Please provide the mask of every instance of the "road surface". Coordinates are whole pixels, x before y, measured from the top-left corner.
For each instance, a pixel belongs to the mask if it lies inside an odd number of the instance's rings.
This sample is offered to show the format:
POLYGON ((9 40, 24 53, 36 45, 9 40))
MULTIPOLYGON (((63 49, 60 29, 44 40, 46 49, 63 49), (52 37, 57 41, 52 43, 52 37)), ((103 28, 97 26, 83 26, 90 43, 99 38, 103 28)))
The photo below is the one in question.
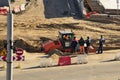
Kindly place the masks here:
MULTIPOLYGON (((14 69, 13 80, 120 80, 120 61, 115 61, 109 62, 109 61, 107 62, 103 62, 95 64, 94 63, 92 64, 82 64, 72 65, 66 66, 60 67, 62 66, 53 67, 41 68, 38 66, 31 67, 22 69, 14 69)), ((0 71, 0 73, 4 73, 0 75, 0 80, 6 80, 5 71, 0 71)))

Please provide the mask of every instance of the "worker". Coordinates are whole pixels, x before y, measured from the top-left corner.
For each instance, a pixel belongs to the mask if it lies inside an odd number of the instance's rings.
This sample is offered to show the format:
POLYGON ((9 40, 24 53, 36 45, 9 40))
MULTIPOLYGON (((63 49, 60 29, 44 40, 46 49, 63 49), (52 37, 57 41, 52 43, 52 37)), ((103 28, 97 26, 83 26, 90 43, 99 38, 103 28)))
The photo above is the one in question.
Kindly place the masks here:
POLYGON ((82 36, 78 41, 78 42, 80 46, 80 53, 84 53, 85 52, 84 48, 84 44, 85 42, 82 36))
POLYGON ((75 53, 76 45, 77 47, 77 42, 76 37, 74 37, 71 43, 71 52, 74 53, 75 53))
POLYGON ((64 40, 69 40, 69 39, 68 35, 65 35, 63 36, 64 40))
POLYGON ((101 53, 103 53, 103 45, 105 42, 105 40, 103 36, 101 34, 101 38, 99 39, 99 43, 98 54, 101 53))
POLYGON ((91 39, 88 37, 90 36, 88 36, 85 42, 86 42, 86 44, 85 51, 87 55, 89 52, 90 45, 91 43, 91 39))

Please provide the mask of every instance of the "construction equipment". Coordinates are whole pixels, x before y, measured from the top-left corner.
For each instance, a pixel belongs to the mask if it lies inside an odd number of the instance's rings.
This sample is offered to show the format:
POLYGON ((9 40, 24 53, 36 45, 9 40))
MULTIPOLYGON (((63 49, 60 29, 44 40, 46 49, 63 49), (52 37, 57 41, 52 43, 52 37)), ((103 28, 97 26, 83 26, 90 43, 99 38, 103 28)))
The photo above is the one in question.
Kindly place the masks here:
POLYGON ((76 36, 75 35, 71 30, 66 30, 68 31, 65 30, 63 31, 59 31, 59 35, 57 40, 52 41, 52 40, 42 43, 41 47, 41 51, 42 51, 50 56, 53 54, 56 54, 61 56, 62 55, 71 55, 72 54, 71 51, 72 51, 71 47, 71 43, 72 39, 76 36), (67 39, 65 39, 65 36, 67 36, 67 39))

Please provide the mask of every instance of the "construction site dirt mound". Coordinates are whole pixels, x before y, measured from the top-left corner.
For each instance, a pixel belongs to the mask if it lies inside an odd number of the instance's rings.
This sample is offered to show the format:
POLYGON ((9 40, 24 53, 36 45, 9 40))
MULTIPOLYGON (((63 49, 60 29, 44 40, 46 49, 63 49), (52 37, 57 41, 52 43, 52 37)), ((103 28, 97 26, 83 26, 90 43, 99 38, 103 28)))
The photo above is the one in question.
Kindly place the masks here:
MULTIPOLYGON (((57 38, 58 34, 58 31, 63 30, 67 30, 71 29, 75 34, 78 39, 79 39, 82 35, 85 40, 87 36, 88 36, 92 39, 92 43, 91 43, 97 50, 98 44, 98 40, 99 42, 100 35, 104 35, 106 41, 105 44, 105 50, 115 49, 119 49, 120 47, 120 26, 118 24, 114 24, 112 23, 108 24, 96 22, 80 20, 76 21, 75 19, 73 23, 72 19, 70 22, 68 18, 68 22, 67 23, 67 19, 66 22, 60 21, 59 23, 59 20, 55 20, 55 23, 54 21, 50 24, 51 23, 41 24, 34 24, 22 23, 16 22, 14 25, 14 47, 20 47, 29 52, 40 52, 40 44, 45 41, 59 39, 57 38)), ((1 37, 1 42, 4 42, 3 39, 6 39, 6 28, 4 23, 2 28, 1 26, 1 32, 2 34, 0 35, 1 37)))
MULTIPOLYGON (((42 0, 37 0, 37 2, 36 4, 33 0, 30 1, 33 1, 33 2, 29 8, 29 9, 24 12, 20 14, 14 14, 14 27, 13 31, 14 35, 14 46, 16 47, 20 47, 29 52, 39 52, 40 45, 43 41, 52 40, 58 39, 58 31, 63 30, 71 29, 75 34, 78 39, 82 36, 85 40, 88 35, 92 40, 92 44, 96 49, 98 46, 98 40, 100 37, 100 35, 102 35, 104 36, 106 41, 104 46, 106 50, 111 49, 120 49, 120 25, 117 21, 114 21, 114 19, 110 21, 108 20, 101 20, 97 21, 97 20, 92 21, 89 19, 84 19, 80 20, 74 19, 71 17, 63 17, 46 19, 45 17, 44 10, 44 6, 42 0)), ((0 14, 0 41, 2 46, 3 44, 3 40, 7 40, 7 16, 1 16, 0 14)), ((21 1, 23 0, 19 0, 17 1, 21 1)))

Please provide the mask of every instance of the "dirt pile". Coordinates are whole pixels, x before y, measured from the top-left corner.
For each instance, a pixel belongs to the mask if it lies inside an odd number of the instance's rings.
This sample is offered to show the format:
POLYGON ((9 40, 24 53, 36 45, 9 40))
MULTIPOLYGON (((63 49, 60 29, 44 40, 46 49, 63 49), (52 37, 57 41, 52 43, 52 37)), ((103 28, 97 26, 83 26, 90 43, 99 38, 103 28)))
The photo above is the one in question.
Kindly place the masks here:
MULTIPOLYGON (((57 39, 58 33, 59 30, 72 29, 78 39, 79 39, 82 35, 85 40, 88 35, 92 40, 92 45, 94 45, 97 49, 98 45, 98 40, 100 37, 100 35, 104 35, 105 39, 106 39, 105 48, 106 49, 120 49, 120 25, 117 21, 117 23, 113 20, 109 21, 105 20, 104 21, 100 20, 100 21, 95 20, 93 21, 84 19, 82 20, 76 20, 71 17, 57 18, 46 19, 44 13, 44 7, 42 2, 41 4, 41 0, 37 0, 37 7, 35 4, 31 4, 33 5, 28 10, 21 14, 15 15, 14 16, 14 32, 13 30, 14 36, 14 45, 17 47, 21 47, 27 51, 32 52, 39 52, 40 43, 43 41, 48 40, 52 40, 57 39), (40 5, 42 6, 39 6, 40 5)), ((7 17, 5 16, 0 16, 0 36, 1 42, 7 39, 7 17)))
MULTIPOLYGON (((39 49, 41 42, 48 40, 53 40, 57 39, 58 31, 60 30, 71 29, 75 33, 77 38, 79 39, 82 35, 85 40, 87 36, 91 36, 90 37, 92 40, 92 45, 94 45, 97 49, 98 45, 98 40, 100 37, 100 35, 104 35, 104 36, 106 40, 105 49, 119 49, 120 47, 120 26, 117 24, 109 23, 111 24, 105 23, 96 22, 80 20, 76 21, 71 20, 71 23, 69 20, 71 19, 68 19, 68 22, 63 22, 58 19, 56 19, 55 22, 43 24, 34 24, 22 23, 16 22, 14 26, 14 44, 16 47, 20 47, 26 50, 26 51, 33 52, 39 52, 39 49)), ((3 37, 4 40, 6 36, 5 34, 6 33, 4 29, 6 28, 4 27, 0 27, 2 28, 1 33, 5 33, 4 34, 5 35, 1 34, 0 36, 3 37)))

